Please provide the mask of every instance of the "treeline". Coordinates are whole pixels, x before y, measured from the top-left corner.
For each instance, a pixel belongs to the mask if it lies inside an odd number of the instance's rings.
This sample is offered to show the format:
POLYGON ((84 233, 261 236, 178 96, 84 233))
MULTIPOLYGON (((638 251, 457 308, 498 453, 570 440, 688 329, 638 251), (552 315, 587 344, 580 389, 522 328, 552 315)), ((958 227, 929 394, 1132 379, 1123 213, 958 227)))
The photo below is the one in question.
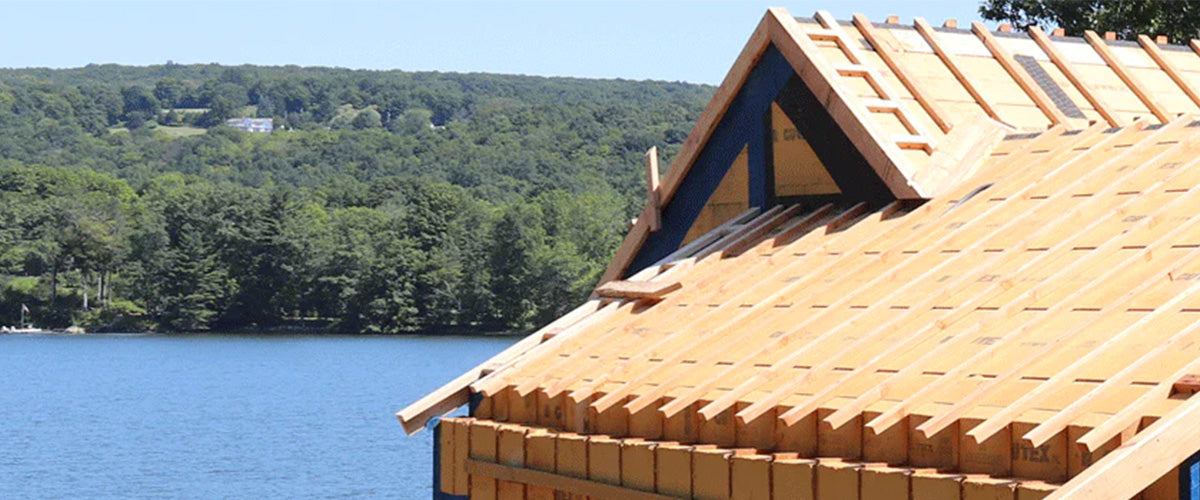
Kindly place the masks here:
POLYGON ((38 326, 85 325, 99 329, 228 330, 267 328, 303 318, 318 319, 346 332, 405 332, 453 326, 525 329, 563 313, 588 294, 643 199, 639 155, 653 144, 673 156, 713 89, 677 83, 580 80, 491 75, 355 71, 331 69, 165 65, 153 67, 92 66, 71 70, 0 70, 0 324, 16 324, 21 304, 28 305, 38 326), (249 115, 274 118, 283 129, 271 134, 247 134, 219 125, 225 118, 249 115))

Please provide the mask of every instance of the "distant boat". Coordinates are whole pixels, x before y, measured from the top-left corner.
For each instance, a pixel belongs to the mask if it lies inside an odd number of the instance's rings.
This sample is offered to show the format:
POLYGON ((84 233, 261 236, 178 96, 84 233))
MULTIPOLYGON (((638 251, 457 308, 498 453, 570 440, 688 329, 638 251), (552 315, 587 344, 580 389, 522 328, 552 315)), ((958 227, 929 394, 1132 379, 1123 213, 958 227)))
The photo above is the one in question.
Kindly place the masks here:
POLYGON ((33 327, 0 327, 0 334, 32 334, 47 333, 47 330, 33 327))
POLYGON ((47 333, 47 331, 39 328, 34 327, 30 324, 26 324, 26 315, 30 313, 29 309, 25 304, 21 304, 20 311, 20 322, 18 327, 0 327, 0 333, 34 334, 41 333, 47 333))

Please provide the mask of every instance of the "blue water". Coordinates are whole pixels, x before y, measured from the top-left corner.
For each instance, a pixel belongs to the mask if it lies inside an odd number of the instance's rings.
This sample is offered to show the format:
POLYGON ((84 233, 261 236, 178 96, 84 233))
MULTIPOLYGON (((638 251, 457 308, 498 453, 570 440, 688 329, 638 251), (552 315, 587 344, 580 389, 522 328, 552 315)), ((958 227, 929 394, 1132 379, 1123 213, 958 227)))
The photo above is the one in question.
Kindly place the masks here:
POLYGON ((324 336, 172 336, 148 335, 45 336, 0 335, 0 498, 377 498, 430 499, 432 432, 406 437, 393 415, 404 405, 514 342, 507 338, 324 336))

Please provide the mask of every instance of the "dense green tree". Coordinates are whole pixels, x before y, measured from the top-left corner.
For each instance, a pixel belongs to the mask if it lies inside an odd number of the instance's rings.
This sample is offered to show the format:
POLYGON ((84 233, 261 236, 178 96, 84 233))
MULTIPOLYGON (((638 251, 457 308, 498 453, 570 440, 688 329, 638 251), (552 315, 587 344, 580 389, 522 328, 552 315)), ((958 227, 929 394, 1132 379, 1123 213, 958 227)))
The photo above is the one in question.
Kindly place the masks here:
POLYGON ((670 160, 713 89, 678 83, 607 81, 491 75, 356 71, 326 68, 276 68, 170 64, 145 68, 98 65, 66 70, 0 70, 0 323, 16 323, 20 304, 30 305, 39 326, 83 324, 98 328, 155 328, 177 331, 261 329, 314 320, 338 331, 395 333, 458 327, 528 329, 552 319, 585 298, 624 234, 624 224, 643 204, 640 157, 647 145, 658 145, 670 160), (249 134, 218 126, 228 117, 255 114, 288 129, 275 134, 249 134), (183 124, 211 127, 206 130, 176 128, 183 124))
POLYGON ((983 0, 978 10, 985 19, 1011 23, 1020 28, 1036 25, 1046 29, 1061 27, 1069 34, 1080 36, 1086 30, 1101 32, 1113 31, 1123 40, 1135 40, 1138 34, 1165 35, 1174 43, 1185 43, 1200 36, 1200 1, 1186 0, 983 0))

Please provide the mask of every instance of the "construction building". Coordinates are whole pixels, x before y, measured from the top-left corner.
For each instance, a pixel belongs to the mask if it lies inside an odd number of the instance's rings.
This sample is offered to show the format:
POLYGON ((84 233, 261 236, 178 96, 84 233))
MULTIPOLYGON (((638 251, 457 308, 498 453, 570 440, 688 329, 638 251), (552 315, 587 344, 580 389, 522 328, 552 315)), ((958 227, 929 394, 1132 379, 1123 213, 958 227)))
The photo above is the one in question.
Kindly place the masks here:
POLYGON ((807 19, 771 8, 760 23, 660 183, 656 153, 647 154, 648 201, 590 301, 397 414, 409 433, 435 423, 435 498, 508 499, 1055 499, 1200 498, 1200 313, 1200 43, 1177 47, 1143 35, 1136 44, 1089 32, 1080 37, 954 23, 840 21, 821 11, 807 19), (469 418, 437 418, 468 404, 469 418))

